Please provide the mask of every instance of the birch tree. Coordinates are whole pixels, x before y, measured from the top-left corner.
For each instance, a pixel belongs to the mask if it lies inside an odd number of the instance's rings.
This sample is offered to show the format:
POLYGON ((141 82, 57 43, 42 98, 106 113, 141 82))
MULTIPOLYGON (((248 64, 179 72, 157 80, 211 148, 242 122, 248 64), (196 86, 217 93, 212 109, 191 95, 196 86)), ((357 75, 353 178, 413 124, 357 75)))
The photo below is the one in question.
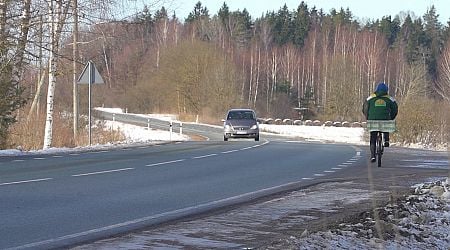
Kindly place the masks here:
POLYGON ((49 56, 49 63, 48 67, 49 77, 49 82, 47 96, 46 121, 45 126, 44 142, 43 149, 50 148, 52 143, 53 129, 54 96, 56 84, 57 64, 57 54, 59 50, 60 38, 61 32, 65 23, 69 7, 69 3, 64 3, 63 1, 51 0, 47 0, 48 14, 48 21, 50 33, 49 56))

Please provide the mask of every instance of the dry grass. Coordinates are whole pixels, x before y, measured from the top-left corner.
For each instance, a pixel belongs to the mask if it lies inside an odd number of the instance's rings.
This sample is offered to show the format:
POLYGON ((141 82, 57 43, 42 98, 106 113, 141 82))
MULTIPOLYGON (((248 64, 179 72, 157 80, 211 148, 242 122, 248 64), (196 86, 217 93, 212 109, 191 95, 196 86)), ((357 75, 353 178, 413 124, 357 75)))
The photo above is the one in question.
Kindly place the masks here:
MULTIPOLYGON (((20 148, 24 150, 35 150, 42 149, 44 139, 45 117, 45 112, 38 115, 32 115, 28 120, 26 117, 20 118, 11 128, 8 137, 8 148, 20 148)), ((75 141, 73 134, 73 121, 71 116, 68 116, 61 113, 55 113, 54 115, 52 147, 66 147, 71 148, 79 146, 87 146, 89 143, 87 123, 80 119, 81 127, 78 131, 78 135, 75 141)), ((105 127, 103 122, 94 125, 91 132, 93 145, 98 144, 112 143, 125 140, 125 136, 118 130, 112 130, 105 127)))
POLYGON ((399 108, 399 114, 397 118, 397 128, 398 132, 394 133, 393 139, 405 145, 421 143, 422 145, 433 146, 444 145, 449 142, 450 136, 450 105, 447 103, 434 101, 429 99, 421 98, 413 98, 415 99, 406 100, 399 108))

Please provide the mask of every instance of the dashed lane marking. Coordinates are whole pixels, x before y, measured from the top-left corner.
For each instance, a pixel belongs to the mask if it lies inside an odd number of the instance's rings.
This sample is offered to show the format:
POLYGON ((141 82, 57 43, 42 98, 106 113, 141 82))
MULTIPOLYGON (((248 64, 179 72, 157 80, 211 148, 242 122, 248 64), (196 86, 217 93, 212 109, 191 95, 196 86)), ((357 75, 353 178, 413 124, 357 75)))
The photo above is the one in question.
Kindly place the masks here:
POLYGON ((169 161, 164 162, 156 163, 145 165, 148 167, 156 166, 160 165, 164 165, 174 163, 185 161, 185 159, 181 159, 177 160, 169 161))
POLYGON ((12 185, 17 184, 22 184, 27 183, 40 182, 45 181, 52 180, 52 178, 44 178, 42 179, 38 179, 26 180, 13 182, 1 183, 0 182, 0 186, 12 185))
POLYGON ((214 153, 215 154, 211 154, 200 156, 194 157, 191 159, 198 159, 210 157, 218 155, 214 153))
POLYGON ((134 170, 134 168, 125 168, 121 169, 110 170, 95 172, 87 173, 72 175, 73 177, 77 177, 93 175, 103 174, 117 172, 132 170, 134 170))
POLYGON ((229 151, 221 152, 222 154, 226 154, 236 152, 239 150, 231 150, 229 151))

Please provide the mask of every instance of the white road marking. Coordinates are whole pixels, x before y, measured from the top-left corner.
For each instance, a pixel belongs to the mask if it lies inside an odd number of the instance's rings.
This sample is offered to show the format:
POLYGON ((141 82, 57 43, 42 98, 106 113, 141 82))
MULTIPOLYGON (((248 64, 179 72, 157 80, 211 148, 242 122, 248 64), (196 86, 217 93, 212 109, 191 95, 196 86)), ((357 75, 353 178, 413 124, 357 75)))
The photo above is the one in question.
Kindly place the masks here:
POLYGON ((329 170, 325 170, 324 173, 335 173, 335 171, 329 170))
POLYGON ((103 174, 117 172, 131 170, 135 169, 133 168, 124 168, 122 169, 109 170, 103 171, 95 172, 79 174, 75 175, 71 175, 74 177, 87 176, 92 175, 103 174))
POLYGON ((12 182, 4 183, 0 183, 0 186, 12 185, 17 184, 22 184, 27 183, 40 182, 45 181, 52 180, 52 178, 44 178, 42 179, 38 179, 28 180, 12 182))
POLYGON ((175 160, 171 161, 163 162, 151 164, 145 165, 148 167, 162 165, 174 163, 185 161, 185 159, 178 159, 180 160, 175 160))
POLYGON ((51 157, 55 158, 62 158, 64 156, 60 155, 55 155, 51 157))
POLYGON ((29 243, 27 244, 15 247, 14 249, 30 249, 43 248, 47 245, 74 239, 81 237, 117 229, 140 224, 148 224, 156 220, 160 220, 166 217, 169 218, 178 217, 191 211, 204 211, 210 207, 214 207, 244 199, 249 199, 257 196, 261 196, 261 194, 269 192, 273 193, 281 189, 285 189, 290 186, 298 184, 300 182, 293 182, 282 185, 268 188, 260 190, 218 200, 214 200, 206 203, 178 209, 144 217, 143 217, 106 226, 76 233, 66 235, 41 241, 29 243))
POLYGON ((211 154, 200 156, 194 157, 191 159, 198 159, 210 157, 218 155, 214 153, 215 154, 211 154))
POLYGON ((13 160, 13 162, 24 162, 25 160, 20 159, 18 160, 13 160))
POLYGON ((256 145, 243 148, 239 149, 241 151, 250 149, 265 145, 269 143, 269 141, 265 141, 264 143, 256 145))
POLYGON ((338 167, 348 167, 348 165, 339 164, 338 167))
POLYGON ((324 174, 314 174, 314 176, 324 176, 324 174))
POLYGON ((32 159, 36 160, 45 160, 47 158, 37 157, 32 159))
POLYGON ((271 141, 265 141, 264 143, 251 146, 239 149, 232 150, 228 151, 220 152, 223 154, 233 153, 234 152, 246 150, 259 147, 263 146, 269 143, 271 141))
POLYGON ((226 154, 236 152, 239 150, 231 150, 229 151, 221 152, 222 154, 226 154))
POLYGON ((72 156, 79 156, 81 154, 77 153, 73 153, 68 155, 72 156))
POLYGON ((346 162, 342 163, 342 165, 352 165, 354 163, 350 162, 346 162))
POLYGON ((343 168, 335 167, 331 169, 337 170, 341 170, 343 168))
POLYGON ((303 178, 301 179, 303 180, 313 180, 314 178, 305 177, 303 178))

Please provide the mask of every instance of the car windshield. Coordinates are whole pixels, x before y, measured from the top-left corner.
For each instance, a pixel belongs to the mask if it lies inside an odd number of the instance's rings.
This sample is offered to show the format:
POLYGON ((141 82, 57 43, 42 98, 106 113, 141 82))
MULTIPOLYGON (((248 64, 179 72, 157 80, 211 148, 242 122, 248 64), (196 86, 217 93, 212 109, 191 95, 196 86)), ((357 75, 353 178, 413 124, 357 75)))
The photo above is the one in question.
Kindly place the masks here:
POLYGON ((230 111, 228 114, 227 118, 228 120, 239 119, 251 119, 251 120, 255 119, 252 111, 230 111))

